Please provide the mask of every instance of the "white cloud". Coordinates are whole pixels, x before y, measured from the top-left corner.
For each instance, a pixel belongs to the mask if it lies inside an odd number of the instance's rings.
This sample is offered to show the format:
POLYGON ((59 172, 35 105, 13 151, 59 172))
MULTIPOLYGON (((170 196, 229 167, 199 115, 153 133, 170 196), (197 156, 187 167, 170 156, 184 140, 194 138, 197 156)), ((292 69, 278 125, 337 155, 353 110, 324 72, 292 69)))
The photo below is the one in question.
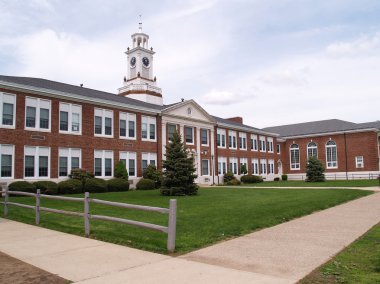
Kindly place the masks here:
POLYGON ((211 91, 206 94, 200 98, 200 102, 210 105, 223 105, 223 106, 236 104, 248 99, 249 97, 248 95, 237 92, 237 93, 226 91, 211 90, 211 91))
POLYGON ((327 54, 335 56, 351 56, 368 55, 372 54, 379 55, 380 51, 380 33, 370 36, 366 35, 356 39, 352 41, 344 41, 336 42, 327 46, 326 50, 327 54))

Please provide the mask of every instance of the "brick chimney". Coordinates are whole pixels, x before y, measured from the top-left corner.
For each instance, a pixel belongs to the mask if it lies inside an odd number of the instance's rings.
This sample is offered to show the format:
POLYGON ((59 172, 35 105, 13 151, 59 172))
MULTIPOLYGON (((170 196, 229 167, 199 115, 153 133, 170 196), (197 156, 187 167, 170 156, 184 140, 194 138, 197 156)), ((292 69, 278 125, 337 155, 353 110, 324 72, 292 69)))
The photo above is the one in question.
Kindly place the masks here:
POLYGON ((236 116, 238 117, 226 118, 226 120, 227 120, 238 123, 243 124, 243 118, 241 117, 236 116))

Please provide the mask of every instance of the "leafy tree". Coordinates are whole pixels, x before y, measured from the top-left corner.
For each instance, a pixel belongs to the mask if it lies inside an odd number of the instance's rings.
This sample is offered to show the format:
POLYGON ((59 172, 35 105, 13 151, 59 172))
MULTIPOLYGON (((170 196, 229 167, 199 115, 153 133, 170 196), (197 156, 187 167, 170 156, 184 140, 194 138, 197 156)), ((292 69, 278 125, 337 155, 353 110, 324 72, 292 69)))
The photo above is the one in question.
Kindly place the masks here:
POLYGON ((159 188, 161 186, 161 182, 162 176, 161 172, 157 170, 156 166, 152 164, 151 164, 144 170, 143 174, 143 178, 153 180, 155 184, 155 188, 159 188))
POLYGON ((306 168, 306 181, 309 182, 321 182, 325 181, 325 174, 324 176, 325 169, 321 161, 316 158, 316 157, 313 156, 308 159, 308 160, 306 168))
POLYGON ((246 175, 248 172, 246 164, 242 164, 241 167, 240 172, 242 173, 240 174, 246 175))
POLYGON ((127 172, 126 167, 123 161, 120 160, 115 166, 114 173, 114 177, 116 178, 120 178, 128 180, 129 176, 128 175, 128 170, 127 172))
POLYGON ((198 186, 193 182, 197 176, 195 173, 194 161, 193 157, 189 157, 185 145, 182 143, 180 135, 178 133, 174 133, 172 137, 172 141, 166 147, 166 160, 163 161, 163 174, 161 192, 162 195, 193 195, 197 194, 198 186))

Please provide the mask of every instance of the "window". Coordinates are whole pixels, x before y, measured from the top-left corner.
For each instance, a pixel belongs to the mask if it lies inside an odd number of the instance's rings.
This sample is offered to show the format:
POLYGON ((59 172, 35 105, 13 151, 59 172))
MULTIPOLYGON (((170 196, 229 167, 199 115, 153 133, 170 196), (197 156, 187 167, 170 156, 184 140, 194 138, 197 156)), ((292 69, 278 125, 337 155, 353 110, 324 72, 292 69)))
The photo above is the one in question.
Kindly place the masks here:
POLYGON ((113 111, 104 109, 99 109, 95 108, 94 117, 94 132, 95 136, 112 137, 113 137, 113 111))
POLYGON ((16 104, 16 96, 10 94, 0 93, 0 119, 1 117, 0 123, 0 127, 5 128, 15 128, 15 114, 16 108, 15 110, 16 104))
POLYGON ((77 169, 81 167, 81 149, 67 148, 59 148, 59 164, 58 169, 59 171, 58 176, 61 177, 66 177, 70 174, 73 169, 77 169))
POLYGON ((308 142, 307 149, 307 158, 309 159, 311 157, 316 157, 316 159, 318 155, 317 154, 317 144, 314 142, 310 142, 309 144, 308 142))
POLYGON ((273 138, 268 137, 267 140, 267 148, 268 152, 274 153, 273 152, 274 148, 273 147, 273 138))
POLYGON ((25 101, 26 107, 26 114, 25 129, 30 130, 46 131, 50 131, 51 101, 37 98, 26 97, 25 101))
POLYGON ((185 126, 184 128, 185 132, 185 138, 186 144, 194 144, 194 129, 193 127, 189 127, 185 126))
POLYGON ((281 145, 279 144, 277 144, 277 154, 280 154, 281 152, 281 145))
POLYGON ((173 136, 176 132, 177 134, 177 126, 174 124, 167 124, 168 137, 168 141, 172 141, 173 136))
POLYGON ((142 171, 143 173, 148 166, 149 165, 155 165, 157 168, 157 154, 155 153, 142 153, 142 171))
POLYGON ((60 123, 60 132, 63 133, 80 134, 81 132, 81 119, 82 109, 80 105, 76 105, 64 103, 60 103, 60 117, 59 115, 60 123))
POLYGON ((290 160, 291 170, 296 170, 300 169, 300 163, 299 146, 296 144, 292 144, 290 147, 290 160))
POLYGON ((356 156, 355 159, 356 164, 356 168, 364 168, 364 160, 363 156, 356 156))
POLYGON ((13 170, 14 166, 14 146, 12 145, 1 145, 0 143, 0 179, 5 178, 13 178, 14 174, 13 170))
POLYGON ((25 146, 24 151, 24 178, 49 178, 50 168, 50 147, 39 147, 25 146))
POLYGON ((260 174, 262 175, 266 175, 267 173, 267 163, 266 159, 260 159, 260 174))
POLYGON ((142 140, 146 140, 155 141, 156 139, 156 118, 154 117, 142 116, 142 140))
POLYGON ((136 116, 135 114, 127 113, 120 113, 119 120, 119 138, 135 139, 136 137, 136 116))
POLYGON ((225 148, 226 146, 226 130, 224 129, 217 129, 217 147, 221 148, 225 148))
POLYGON ((109 150, 95 150, 94 153, 94 175, 98 177, 104 177, 102 178, 108 177, 112 177, 113 175, 113 151, 109 150))
POLYGON ((134 152, 120 152, 120 159, 124 164, 128 173, 129 177, 135 177, 137 176, 136 171, 136 153, 134 152))
POLYGON ((260 149, 261 152, 265 152, 266 150, 266 144, 265 137, 261 136, 259 137, 260 145, 259 143, 260 149))
POLYGON ((243 164, 248 172, 247 162, 247 158, 240 158, 240 164, 239 173, 242 174, 243 174, 242 171, 242 165, 243 167, 243 164))
POLYGON ((268 160, 268 174, 274 174, 274 160, 268 160))
POLYGON ((335 141, 331 140, 327 142, 326 147, 326 154, 327 168, 337 168, 337 147, 335 141))
POLYGON ((258 163, 258 159, 252 159, 252 174, 254 175, 258 175, 259 173, 258 163))
POLYGON ((252 151, 256 151, 258 150, 257 139, 257 135, 255 135, 251 134, 251 149, 252 151))
POLYGON ((227 171, 227 159, 224 157, 218 157, 218 175, 222 175, 226 173, 227 171))
POLYGON ((239 146, 240 150, 247 150, 247 138, 246 133, 239 133, 239 146))
POLYGON ((228 137, 229 148, 231 149, 235 149, 237 148, 237 144, 236 133, 235 131, 228 131, 229 136, 228 137))
POLYGON ((229 158, 229 171, 233 173, 233 174, 237 174, 237 158, 229 158))
POLYGON ((202 160, 202 176, 208 176, 209 174, 209 160, 202 160))
POLYGON ((207 146, 209 145, 208 140, 209 140, 208 137, 208 130, 206 129, 202 129, 200 130, 201 134, 201 145, 203 146, 207 146))

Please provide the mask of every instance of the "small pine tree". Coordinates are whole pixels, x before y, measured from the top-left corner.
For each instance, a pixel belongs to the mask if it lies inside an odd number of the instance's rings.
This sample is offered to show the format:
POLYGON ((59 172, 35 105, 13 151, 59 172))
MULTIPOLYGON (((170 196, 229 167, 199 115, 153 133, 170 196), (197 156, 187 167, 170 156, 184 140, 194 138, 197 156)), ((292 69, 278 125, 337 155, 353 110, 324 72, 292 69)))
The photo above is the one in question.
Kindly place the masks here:
POLYGON ((306 182, 321 182, 325 181, 325 174, 324 176, 325 169, 321 161, 316 158, 316 157, 313 156, 308 159, 308 160, 306 168, 306 182))
POLYGON ((193 182, 197 176, 195 173, 194 161, 193 157, 188 157, 188 153, 185 146, 181 141, 181 137, 178 133, 174 133, 172 137, 172 141, 166 147, 166 160, 163 161, 163 174, 161 192, 162 195, 193 195, 197 194, 198 186, 193 182))
POLYGON ((128 170, 127 172, 126 167, 123 161, 120 160, 115 166, 114 173, 114 177, 116 178, 120 178, 128 180, 129 176, 128 175, 128 170))
POLYGON ((157 170, 156 166, 152 164, 151 164, 144 170, 143 174, 143 178, 153 180, 155 183, 155 188, 159 188, 161 186, 161 182, 162 176, 161 172, 157 170))
POLYGON ((248 173, 246 164, 242 164, 241 166, 240 173, 244 175, 246 175, 248 173))

